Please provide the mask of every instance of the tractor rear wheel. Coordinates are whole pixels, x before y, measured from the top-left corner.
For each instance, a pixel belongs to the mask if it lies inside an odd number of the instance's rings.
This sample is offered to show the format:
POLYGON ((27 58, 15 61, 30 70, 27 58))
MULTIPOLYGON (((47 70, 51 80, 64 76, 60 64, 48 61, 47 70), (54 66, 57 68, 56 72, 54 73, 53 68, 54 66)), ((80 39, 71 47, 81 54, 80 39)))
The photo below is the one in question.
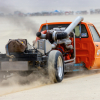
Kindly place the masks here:
POLYGON ((54 50, 50 52, 48 58, 48 72, 50 80, 50 81, 55 82, 61 82, 63 80, 64 74, 64 62, 63 57, 61 52, 57 50, 54 50))

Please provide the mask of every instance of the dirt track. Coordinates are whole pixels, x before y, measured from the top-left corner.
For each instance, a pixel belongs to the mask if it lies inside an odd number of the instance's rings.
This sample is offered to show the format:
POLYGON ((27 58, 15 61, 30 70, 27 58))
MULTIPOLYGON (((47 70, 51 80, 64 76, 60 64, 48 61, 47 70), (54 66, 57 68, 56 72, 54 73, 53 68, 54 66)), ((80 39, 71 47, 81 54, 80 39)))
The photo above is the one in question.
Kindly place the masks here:
POLYGON ((66 75, 64 79, 61 83, 56 84, 52 84, 41 86, 40 84, 38 87, 30 88, 32 89, 27 89, 23 91, 12 93, 8 95, 4 95, 0 97, 0 100, 23 100, 21 99, 26 100, 100 100, 100 73, 92 73, 88 74, 79 74, 75 76, 70 74, 66 75))

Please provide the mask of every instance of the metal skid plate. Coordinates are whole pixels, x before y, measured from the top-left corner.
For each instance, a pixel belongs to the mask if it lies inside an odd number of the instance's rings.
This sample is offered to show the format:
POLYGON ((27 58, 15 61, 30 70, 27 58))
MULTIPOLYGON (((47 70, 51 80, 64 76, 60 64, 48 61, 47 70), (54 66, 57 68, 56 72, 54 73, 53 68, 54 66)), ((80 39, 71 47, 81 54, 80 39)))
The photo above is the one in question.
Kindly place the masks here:
POLYGON ((1 62, 1 66, 0 71, 25 71, 29 70, 28 65, 28 61, 16 61, 12 62, 8 61, 3 61, 5 62, 1 62))

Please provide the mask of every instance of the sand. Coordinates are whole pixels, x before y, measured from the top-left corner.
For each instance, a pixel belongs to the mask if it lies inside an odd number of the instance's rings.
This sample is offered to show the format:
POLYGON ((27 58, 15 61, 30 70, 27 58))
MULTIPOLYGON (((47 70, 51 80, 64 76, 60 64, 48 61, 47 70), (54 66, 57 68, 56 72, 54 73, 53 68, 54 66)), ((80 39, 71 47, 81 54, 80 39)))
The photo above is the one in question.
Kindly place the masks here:
POLYGON ((22 91, 13 93, 6 95, 1 96, 0 99, 1 100, 23 100, 21 99, 26 100, 100 100, 100 87, 99 89, 100 84, 99 77, 100 79, 100 74, 98 74, 94 73, 96 74, 85 75, 87 74, 80 75, 82 74, 73 77, 73 76, 70 75, 64 78, 64 80, 60 83, 45 85, 41 85, 35 88, 34 86, 34 88, 30 88, 22 91))

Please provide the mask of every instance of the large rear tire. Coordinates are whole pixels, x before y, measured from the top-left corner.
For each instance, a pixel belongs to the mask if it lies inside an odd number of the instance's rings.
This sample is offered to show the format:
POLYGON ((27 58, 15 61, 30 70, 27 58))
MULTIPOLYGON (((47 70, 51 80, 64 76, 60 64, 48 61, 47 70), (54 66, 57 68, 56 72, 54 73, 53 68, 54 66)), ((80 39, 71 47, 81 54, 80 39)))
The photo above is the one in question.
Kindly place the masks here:
POLYGON ((50 81, 55 82, 61 82, 63 80, 64 74, 64 62, 63 57, 61 52, 57 50, 54 50, 50 52, 48 58, 48 72, 50 81))

